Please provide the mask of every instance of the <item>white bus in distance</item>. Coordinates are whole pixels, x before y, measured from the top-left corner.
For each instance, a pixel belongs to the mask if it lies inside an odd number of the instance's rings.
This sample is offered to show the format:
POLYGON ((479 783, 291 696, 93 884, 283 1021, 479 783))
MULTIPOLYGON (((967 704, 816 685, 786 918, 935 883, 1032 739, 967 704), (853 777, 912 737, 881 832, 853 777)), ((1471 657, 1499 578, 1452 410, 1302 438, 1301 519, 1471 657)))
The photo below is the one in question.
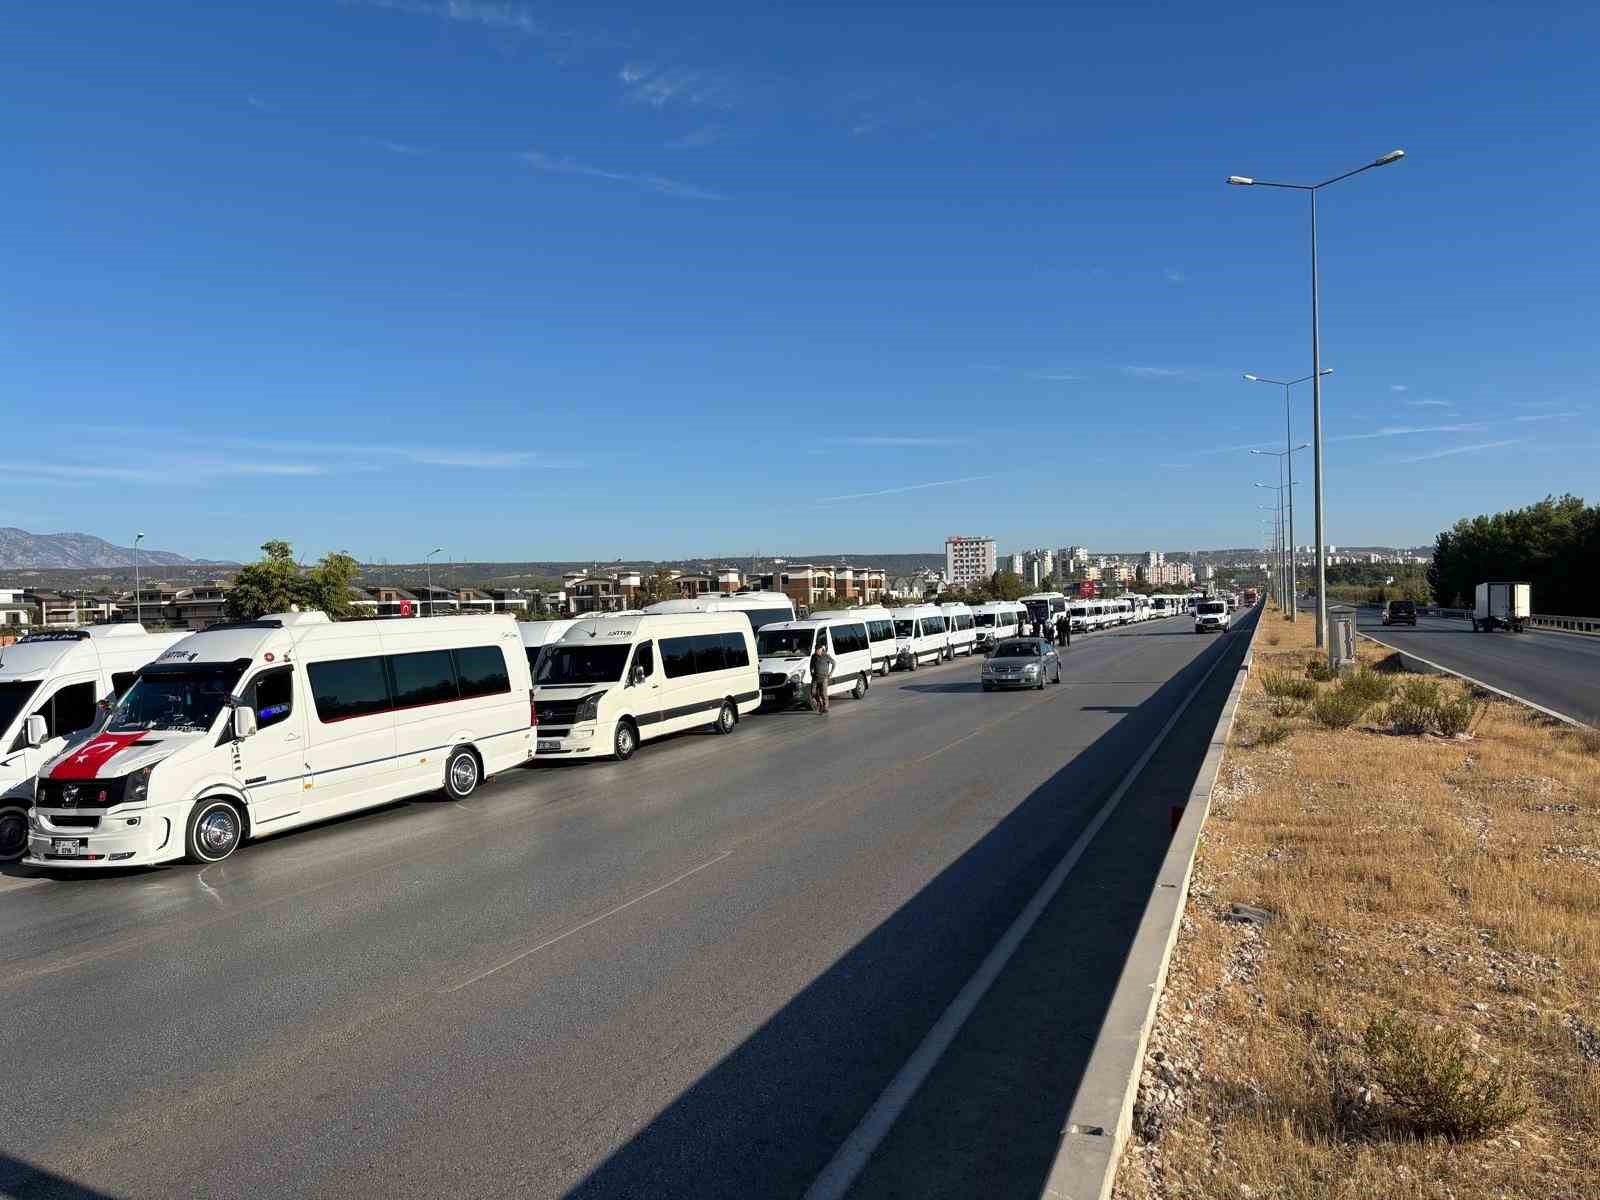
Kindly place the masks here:
POLYGON ((1068 611, 1069 602, 1066 596, 1059 592, 1043 592, 1022 596, 1019 601, 1027 611, 1030 626, 1042 621, 1048 623, 1052 628, 1057 619, 1068 611))
POLYGON ((947 602, 938 606, 946 621, 948 657, 953 658, 957 655, 970 656, 974 651, 977 636, 971 607, 962 602, 947 602))
POLYGON ((290 612, 212 628, 183 638, 142 670, 93 737, 46 764, 40 773, 27 863, 55 868, 145 865, 183 858, 210 864, 229 857, 241 842, 442 788, 449 799, 466 799, 484 779, 533 757, 534 723, 526 659, 512 618, 501 614, 333 623, 321 612, 290 612))
POLYGON ((887 676, 897 661, 897 646, 893 616, 888 609, 880 605, 824 611, 811 614, 813 618, 828 621, 842 621, 859 620, 866 625, 872 658, 873 669, 880 675, 887 676))
POLYGON ((642 742, 689 729, 708 727, 722 734, 732 733, 740 717, 756 710, 761 702, 754 634, 745 611, 729 610, 591 617, 581 621, 541 654, 534 695, 539 714, 538 747, 539 759, 611 757, 621 762, 631 758, 642 742))
POLYGON ((895 627, 897 647, 896 655, 897 665, 915 671, 924 662, 936 663, 946 656, 947 648, 945 622, 941 610, 935 604, 920 604, 895 609, 892 613, 895 627))
POLYGON ((109 704, 131 684, 138 670, 188 634, 184 632, 150 634, 140 624, 120 623, 75 630, 50 630, 33 633, 0 650, 0 862, 16 861, 28 850, 28 811, 33 801, 35 777, 41 765, 65 749, 69 739, 88 735, 109 704))
POLYGON ((810 660, 819 637, 836 664, 829 689, 830 696, 848 692, 857 700, 866 694, 873 668, 872 652, 865 622, 828 614, 829 619, 818 617, 767 624, 756 634, 762 701, 779 708, 810 702, 813 679, 810 660))
POLYGON ((793 600, 786 593, 769 591, 753 591, 727 594, 709 594, 694 598, 659 601, 646 606, 642 611, 651 615, 698 613, 739 612, 747 618, 753 632, 772 622, 793 620, 797 616, 793 600))
POLYGON ((1018 601, 991 601, 972 607, 977 647, 981 652, 997 641, 1017 635, 1026 616, 1026 611, 1018 601))

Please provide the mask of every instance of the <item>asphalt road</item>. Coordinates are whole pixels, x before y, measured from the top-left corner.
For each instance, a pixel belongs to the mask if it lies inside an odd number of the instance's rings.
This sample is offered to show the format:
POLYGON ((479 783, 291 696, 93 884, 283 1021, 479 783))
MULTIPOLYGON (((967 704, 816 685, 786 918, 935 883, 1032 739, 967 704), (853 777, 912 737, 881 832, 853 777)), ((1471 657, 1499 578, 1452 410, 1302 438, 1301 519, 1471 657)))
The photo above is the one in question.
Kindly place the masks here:
POLYGON ((558 764, 503 775, 463 805, 427 798, 250 845, 224 864, 51 880, 14 867, 0 878, 0 1055, 10 1086, 0 1091, 0 1195, 33 1197, 490 1196, 782 1196, 802 1193, 1223 644, 1179 618, 1078 638, 1066 656, 1067 684, 1040 692, 980 694, 975 660, 891 677, 824 717, 803 713, 749 717, 731 737, 691 734, 646 746, 631 763, 558 764))
POLYGON ((1375 607, 1358 610, 1358 630, 1386 643, 1586 723, 1600 723, 1600 637, 1534 630, 1515 635, 1506 631, 1474 632, 1469 620, 1419 615, 1417 627, 1382 625, 1380 611, 1375 607))

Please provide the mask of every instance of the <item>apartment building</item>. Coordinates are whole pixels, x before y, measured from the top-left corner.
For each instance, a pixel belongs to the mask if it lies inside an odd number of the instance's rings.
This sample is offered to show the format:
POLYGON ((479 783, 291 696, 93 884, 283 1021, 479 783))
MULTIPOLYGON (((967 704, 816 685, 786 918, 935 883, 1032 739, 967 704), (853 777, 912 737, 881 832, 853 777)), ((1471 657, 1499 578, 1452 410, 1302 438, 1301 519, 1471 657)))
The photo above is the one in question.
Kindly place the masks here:
POLYGON ((945 542, 946 564, 945 576, 952 586, 959 587, 990 578, 997 568, 996 544, 993 538, 957 535, 947 537, 945 542))

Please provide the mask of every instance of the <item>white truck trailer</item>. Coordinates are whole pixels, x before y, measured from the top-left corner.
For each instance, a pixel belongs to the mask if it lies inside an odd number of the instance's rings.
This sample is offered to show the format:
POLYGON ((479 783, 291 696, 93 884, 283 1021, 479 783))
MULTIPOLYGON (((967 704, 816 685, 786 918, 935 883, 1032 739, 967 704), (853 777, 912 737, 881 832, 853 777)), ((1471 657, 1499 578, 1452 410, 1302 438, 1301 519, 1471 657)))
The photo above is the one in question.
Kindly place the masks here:
POLYGON ((1528 583, 1492 581, 1476 584, 1472 624, 1475 631, 1492 631, 1498 627, 1522 633, 1531 614, 1531 587, 1528 583))

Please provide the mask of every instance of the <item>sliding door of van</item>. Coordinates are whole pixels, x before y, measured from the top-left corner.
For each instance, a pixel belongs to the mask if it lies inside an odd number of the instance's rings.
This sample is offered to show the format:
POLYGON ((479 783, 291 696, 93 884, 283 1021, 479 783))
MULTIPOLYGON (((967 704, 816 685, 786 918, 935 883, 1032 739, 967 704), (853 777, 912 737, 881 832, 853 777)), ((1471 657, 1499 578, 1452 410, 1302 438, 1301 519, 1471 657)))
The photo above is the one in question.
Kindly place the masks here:
POLYGON ((307 788, 306 706, 296 694, 294 667, 286 665, 263 670, 254 677, 243 692, 243 702, 255 712, 258 732, 238 744, 235 759, 236 779, 248 796, 253 830, 271 833, 276 823, 300 813, 315 791, 307 788))
POLYGON ((308 739, 307 763, 312 787, 305 797, 323 816, 379 802, 392 790, 398 771, 394 718, 384 655, 368 654, 357 657, 333 658, 304 664, 313 706, 307 723, 308 739))

